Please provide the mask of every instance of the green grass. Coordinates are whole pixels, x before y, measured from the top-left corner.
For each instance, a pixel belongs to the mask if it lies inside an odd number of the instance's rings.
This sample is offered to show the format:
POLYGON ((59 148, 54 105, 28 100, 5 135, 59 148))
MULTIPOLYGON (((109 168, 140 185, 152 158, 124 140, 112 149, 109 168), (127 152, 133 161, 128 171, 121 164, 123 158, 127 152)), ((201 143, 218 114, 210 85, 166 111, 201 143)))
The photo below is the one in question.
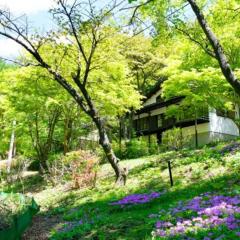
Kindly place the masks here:
MULTIPOLYGON (((70 239, 129 240, 136 239, 141 240, 152 239, 151 233, 157 220, 148 217, 149 215, 158 213, 163 209, 167 211, 169 208, 173 207, 180 201, 187 201, 202 193, 209 192, 214 192, 225 193, 228 191, 240 192, 237 160, 239 159, 240 153, 228 154, 223 156, 218 152, 225 144, 220 144, 214 148, 205 148, 198 150, 185 150, 178 152, 169 152, 149 157, 144 157, 139 159, 122 161, 121 164, 129 167, 130 171, 126 187, 120 187, 114 186, 114 177, 108 164, 102 166, 96 188, 92 189, 66 190, 62 185, 54 188, 49 187, 43 190, 39 186, 39 182, 35 182, 39 190, 34 195, 35 199, 42 206, 41 214, 45 216, 51 216, 56 215, 60 217, 61 221, 51 232, 51 239, 70 239), (115 201, 129 194, 150 192, 155 191, 160 192, 164 190, 168 191, 163 196, 148 203, 144 204, 127 207, 113 206, 109 205, 110 202, 115 201), (174 186, 170 188, 167 164, 166 160, 172 160, 173 170, 174 186), (81 220, 85 220, 85 224, 76 225, 81 220), (67 225, 71 227, 66 228, 67 225)), ((202 237, 205 233, 201 232, 196 234, 196 239, 203 239, 202 237)), ((233 239, 230 232, 227 239, 233 239)), ((27 189, 33 183, 29 182, 27 189)), ((14 191, 17 191, 17 186, 14 187, 14 191)))

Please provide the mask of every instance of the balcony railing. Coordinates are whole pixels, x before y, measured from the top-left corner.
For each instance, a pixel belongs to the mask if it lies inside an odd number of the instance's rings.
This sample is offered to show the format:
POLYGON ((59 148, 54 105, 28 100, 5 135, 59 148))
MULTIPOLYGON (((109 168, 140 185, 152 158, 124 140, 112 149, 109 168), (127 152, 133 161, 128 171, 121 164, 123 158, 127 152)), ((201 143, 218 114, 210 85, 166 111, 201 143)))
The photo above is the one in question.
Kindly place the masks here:
MULTIPOLYGON (((181 120, 177 121, 176 119, 172 118, 167 119, 163 119, 162 124, 161 126, 158 126, 158 122, 156 116, 155 117, 155 118, 150 120, 149 122, 149 126, 144 128, 145 129, 140 128, 140 126, 139 125, 135 125, 135 127, 137 134, 150 133, 158 131, 164 131, 168 129, 170 129, 175 126, 176 127, 180 127, 193 126, 195 123, 195 119, 193 118, 188 118, 181 120)), ((198 124, 202 123, 209 122, 209 117, 208 113, 197 118, 197 122, 198 124)))

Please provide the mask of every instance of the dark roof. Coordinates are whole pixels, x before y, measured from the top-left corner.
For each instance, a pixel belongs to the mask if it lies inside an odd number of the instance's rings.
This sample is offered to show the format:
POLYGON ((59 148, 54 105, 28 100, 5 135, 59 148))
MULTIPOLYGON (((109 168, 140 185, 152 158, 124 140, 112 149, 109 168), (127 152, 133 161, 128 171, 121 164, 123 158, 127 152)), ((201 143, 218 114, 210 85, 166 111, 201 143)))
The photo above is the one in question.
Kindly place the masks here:
POLYGON ((157 81, 155 85, 151 88, 147 94, 145 94, 145 98, 146 97, 143 102, 145 102, 161 89, 161 86, 164 81, 167 80, 167 77, 163 77, 157 81))
POLYGON ((153 110, 163 107, 168 106, 170 105, 179 103, 183 98, 184 100, 184 97, 182 96, 177 96, 179 97, 175 97, 170 99, 163 102, 159 102, 153 103, 143 107, 140 109, 136 111, 136 114, 146 113, 153 110))

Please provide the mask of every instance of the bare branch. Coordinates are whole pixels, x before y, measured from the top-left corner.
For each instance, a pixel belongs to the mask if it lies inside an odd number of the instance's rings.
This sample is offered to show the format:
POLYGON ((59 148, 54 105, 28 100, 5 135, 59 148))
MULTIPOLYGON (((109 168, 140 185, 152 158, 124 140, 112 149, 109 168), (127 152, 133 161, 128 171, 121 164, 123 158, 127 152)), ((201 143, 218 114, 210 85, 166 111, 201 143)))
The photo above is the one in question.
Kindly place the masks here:
POLYGON ((130 19, 130 24, 132 24, 134 20, 138 10, 142 7, 145 6, 154 1, 155 0, 147 0, 147 1, 138 5, 134 6, 127 7, 122 9, 123 10, 125 10, 134 9, 133 13, 130 19))
POLYGON ((86 63, 87 63, 87 59, 84 49, 77 33, 77 31, 73 22, 72 15, 71 17, 72 12, 76 5, 76 1, 75 1, 70 10, 70 11, 67 10, 67 6, 65 4, 63 0, 59 0, 59 2, 60 4, 63 9, 65 16, 67 17, 70 24, 71 29, 75 39, 79 48, 79 50, 81 53, 86 63))
POLYGON ((2 57, 0 57, 0 59, 4 60, 2 61, 10 62, 19 66, 24 67, 32 66, 36 67, 40 66, 40 64, 36 64, 28 62, 29 63, 23 63, 19 61, 14 60, 2 57))

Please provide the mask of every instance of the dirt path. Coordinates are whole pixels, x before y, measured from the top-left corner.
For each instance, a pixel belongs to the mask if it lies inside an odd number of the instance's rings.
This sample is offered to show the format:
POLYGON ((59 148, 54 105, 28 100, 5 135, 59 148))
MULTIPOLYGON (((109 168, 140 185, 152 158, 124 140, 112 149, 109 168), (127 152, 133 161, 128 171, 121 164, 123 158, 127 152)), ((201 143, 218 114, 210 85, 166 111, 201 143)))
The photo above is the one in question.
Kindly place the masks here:
POLYGON ((53 229, 57 229, 61 222, 62 222, 61 217, 57 216, 49 216, 51 217, 46 216, 38 215, 33 218, 32 226, 28 228, 28 229, 24 234, 22 238, 22 240, 45 240, 49 239, 50 231, 53 229))

